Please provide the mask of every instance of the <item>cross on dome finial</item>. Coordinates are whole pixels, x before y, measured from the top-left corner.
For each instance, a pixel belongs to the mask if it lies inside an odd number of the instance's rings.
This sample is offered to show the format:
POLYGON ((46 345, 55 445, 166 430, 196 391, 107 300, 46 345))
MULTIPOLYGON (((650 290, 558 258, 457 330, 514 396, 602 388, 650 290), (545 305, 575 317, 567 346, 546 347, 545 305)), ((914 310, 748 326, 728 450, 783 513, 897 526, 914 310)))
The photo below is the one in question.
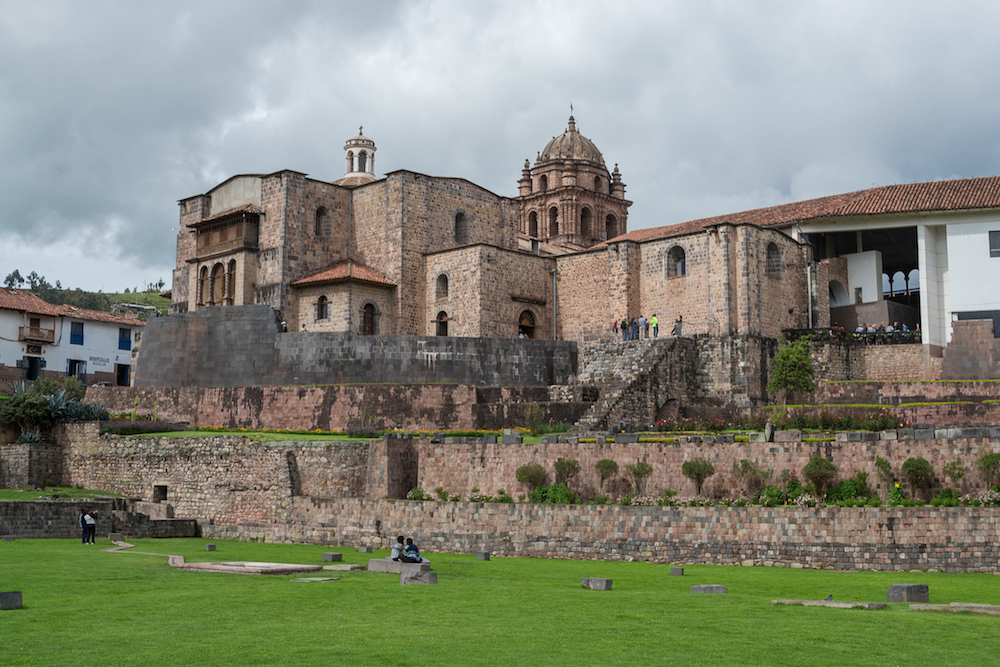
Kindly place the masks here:
POLYGON ((363 125, 359 125, 359 135, 363 135, 363 125))

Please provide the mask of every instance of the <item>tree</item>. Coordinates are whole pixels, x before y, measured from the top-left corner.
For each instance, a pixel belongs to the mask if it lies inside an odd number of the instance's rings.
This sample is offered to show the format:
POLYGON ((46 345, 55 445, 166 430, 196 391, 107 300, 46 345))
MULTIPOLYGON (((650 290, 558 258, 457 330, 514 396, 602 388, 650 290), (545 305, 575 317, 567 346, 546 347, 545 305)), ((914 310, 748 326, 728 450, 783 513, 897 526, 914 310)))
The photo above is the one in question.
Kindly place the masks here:
POLYGON ((537 463, 531 463, 520 466, 516 471, 515 476, 518 482, 527 485, 530 494, 536 488, 545 484, 546 478, 546 473, 543 467, 537 463))
POLYGON ((810 461, 802 470, 803 476, 813 484, 816 490, 816 496, 822 499, 824 496, 824 491, 830 484, 838 472, 837 466, 823 457, 815 454, 810 461))
POLYGON ((16 269, 8 275, 5 279, 4 283, 8 288, 20 287, 24 283, 24 279, 21 275, 16 269))
POLYGON ((770 378, 767 385, 767 391, 771 393, 782 393, 783 405, 787 407, 787 397, 790 392, 807 392, 815 389, 813 364, 809 352, 809 343, 807 339, 801 338, 792 343, 784 343, 779 349, 773 360, 773 365, 770 378))
POLYGON ((649 476, 652 472, 652 466, 644 461, 641 461, 634 464, 628 464, 625 469, 632 480, 636 495, 642 496, 645 478, 649 476))
POLYGON ((931 466, 926 459, 919 457, 911 457, 906 460, 901 467, 901 471, 910 484, 912 496, 917 497, 919 491, 926 487, 933 478, 933 471, 931 466))
POLYGON ((618 473, 619 467, 615 461, 610 459, 602 459, 595 463, 595 468, 600 478, 600 489, 603 493, 603 484, 609 479, 618 473))
POLYGON ((944 474, 951 479, 954 484, 958 484, 964 477, 967 471, 966 467, 961 465, 959 461, 955 460, 945 465, 943 469, 944 474))
POLYGON ((21 431, 34 430, 49 426, 51 422, 51 414, 47 398, 39 393, 31 391, 17 393, 5 400, 0 408, 0 423, 12 423, 17 425, 21 431))
POLYGON ((773 475, 773 469, 761 469, 754 463, 745 458, 733 463, 732 476, 736 480, 752 499, 756 500, 760 493, 762 492, 773 475))
POLYGON ((977 461, 975 466, 986 482, 987 486, 992 486, 996 480, 998 472, 1000 472, 1000 453, 983 454, 977 461))
POLYGON ((703 483, 709 477, 715 474, 715 469, 713 464, 705 459, 699 458, 683 462, 682 469, 682 474, 692 480, 696 485, 697 491, 697 495, 701 495, 703 483))
POLYGON ((582 470, 582 468, 578 460, 574 459, 565 459, 561 458, 556 461, 554 465, 557 483, 562 483, 568 486, 570 480, 582 470))

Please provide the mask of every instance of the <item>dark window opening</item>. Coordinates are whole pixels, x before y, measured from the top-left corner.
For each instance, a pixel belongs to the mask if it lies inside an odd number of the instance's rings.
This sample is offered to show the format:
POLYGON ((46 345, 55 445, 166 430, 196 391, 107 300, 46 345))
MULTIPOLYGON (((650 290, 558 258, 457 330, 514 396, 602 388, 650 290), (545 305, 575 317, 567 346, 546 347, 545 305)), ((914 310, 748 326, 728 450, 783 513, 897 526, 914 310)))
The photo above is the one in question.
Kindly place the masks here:
POLYGON ((328 318, 328 300, 326 296, 320 296, 317 302, 316 313, 316 320, 324 320, 328 318))
POLYGON ((84 323, 80 322, 71 322, 71 334, 70 343, 74 345, 84 345, 84 323))
POLYGON ((366 304, 363 309, 362 314, 362 335, 371 336, 376 334, 376 318, 375 307, 371 304, 366 304))
POLYGON ((686 256, 684 250, 679 246, 674 246, 668 251, 667 256, 666 269, 667 277, 681 277, 686 275, 686 256))
POLYGON ((525 310, 520 314, 518 323, 519 337, 534 339, 535 337, 535 319, 534 315, 531 311, 525 310))
POLYGON ((989 235, 990 257, 1000 257, 1000 231, 990 231, 989 235))
POLYGON ((448 317, 446 312, 442 311, 438 313, 436 321, 436 336, 448 336, 448 317))
POLYGON ((116 382, 117 386, 130 386, 130 365, 126 364, 116 364, 116 382))
POLYGON ((132 343, 131 338, 131 329, 127 328, 119 328, 119 339, 118 348, 121 350, 131 350, 132 343))
POLYGON ((165 485, 154 485, 153 490, 152 503, 159 503, 168 500, 168 487, 165 485))
POLYGON ((468 221, 466 216, 463 212, 459 212, 455 215, 454 226, 454 236, 456 244, 465 245, 469 243, 469 236, 468 221))

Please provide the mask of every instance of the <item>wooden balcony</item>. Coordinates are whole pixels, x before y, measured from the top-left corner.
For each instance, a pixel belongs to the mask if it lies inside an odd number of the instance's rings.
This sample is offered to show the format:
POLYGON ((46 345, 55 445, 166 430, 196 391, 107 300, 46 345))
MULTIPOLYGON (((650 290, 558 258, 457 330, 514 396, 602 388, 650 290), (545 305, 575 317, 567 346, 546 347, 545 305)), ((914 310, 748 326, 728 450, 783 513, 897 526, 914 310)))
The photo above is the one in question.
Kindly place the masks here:
POLYGON ((54 343, 55 339, 55 329, 46 329, 38 327, 19 327, 19 341, 35 343, 54 343))

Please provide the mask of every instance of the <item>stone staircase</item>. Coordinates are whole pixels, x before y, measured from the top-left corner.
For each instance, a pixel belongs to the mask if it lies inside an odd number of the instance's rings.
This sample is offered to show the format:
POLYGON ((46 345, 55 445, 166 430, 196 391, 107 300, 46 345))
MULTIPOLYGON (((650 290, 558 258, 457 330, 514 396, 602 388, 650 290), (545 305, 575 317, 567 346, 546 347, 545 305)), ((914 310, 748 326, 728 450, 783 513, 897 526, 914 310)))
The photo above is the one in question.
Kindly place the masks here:
POLYGON ((664 338, 620 343, 605 343, 584 347, 580 353, 580 370, 577 377, 577 385, 598 387, 601 397, 569 431, 569 435, 579 435, 591 432, 608 431, 609 419, 616 414, 635 412, 623 404, 630 395, 647 396, 647 391, 630 391, 648 382, 649 376, 657 373, 661 364, 675 347, 676 339, 664 338))

